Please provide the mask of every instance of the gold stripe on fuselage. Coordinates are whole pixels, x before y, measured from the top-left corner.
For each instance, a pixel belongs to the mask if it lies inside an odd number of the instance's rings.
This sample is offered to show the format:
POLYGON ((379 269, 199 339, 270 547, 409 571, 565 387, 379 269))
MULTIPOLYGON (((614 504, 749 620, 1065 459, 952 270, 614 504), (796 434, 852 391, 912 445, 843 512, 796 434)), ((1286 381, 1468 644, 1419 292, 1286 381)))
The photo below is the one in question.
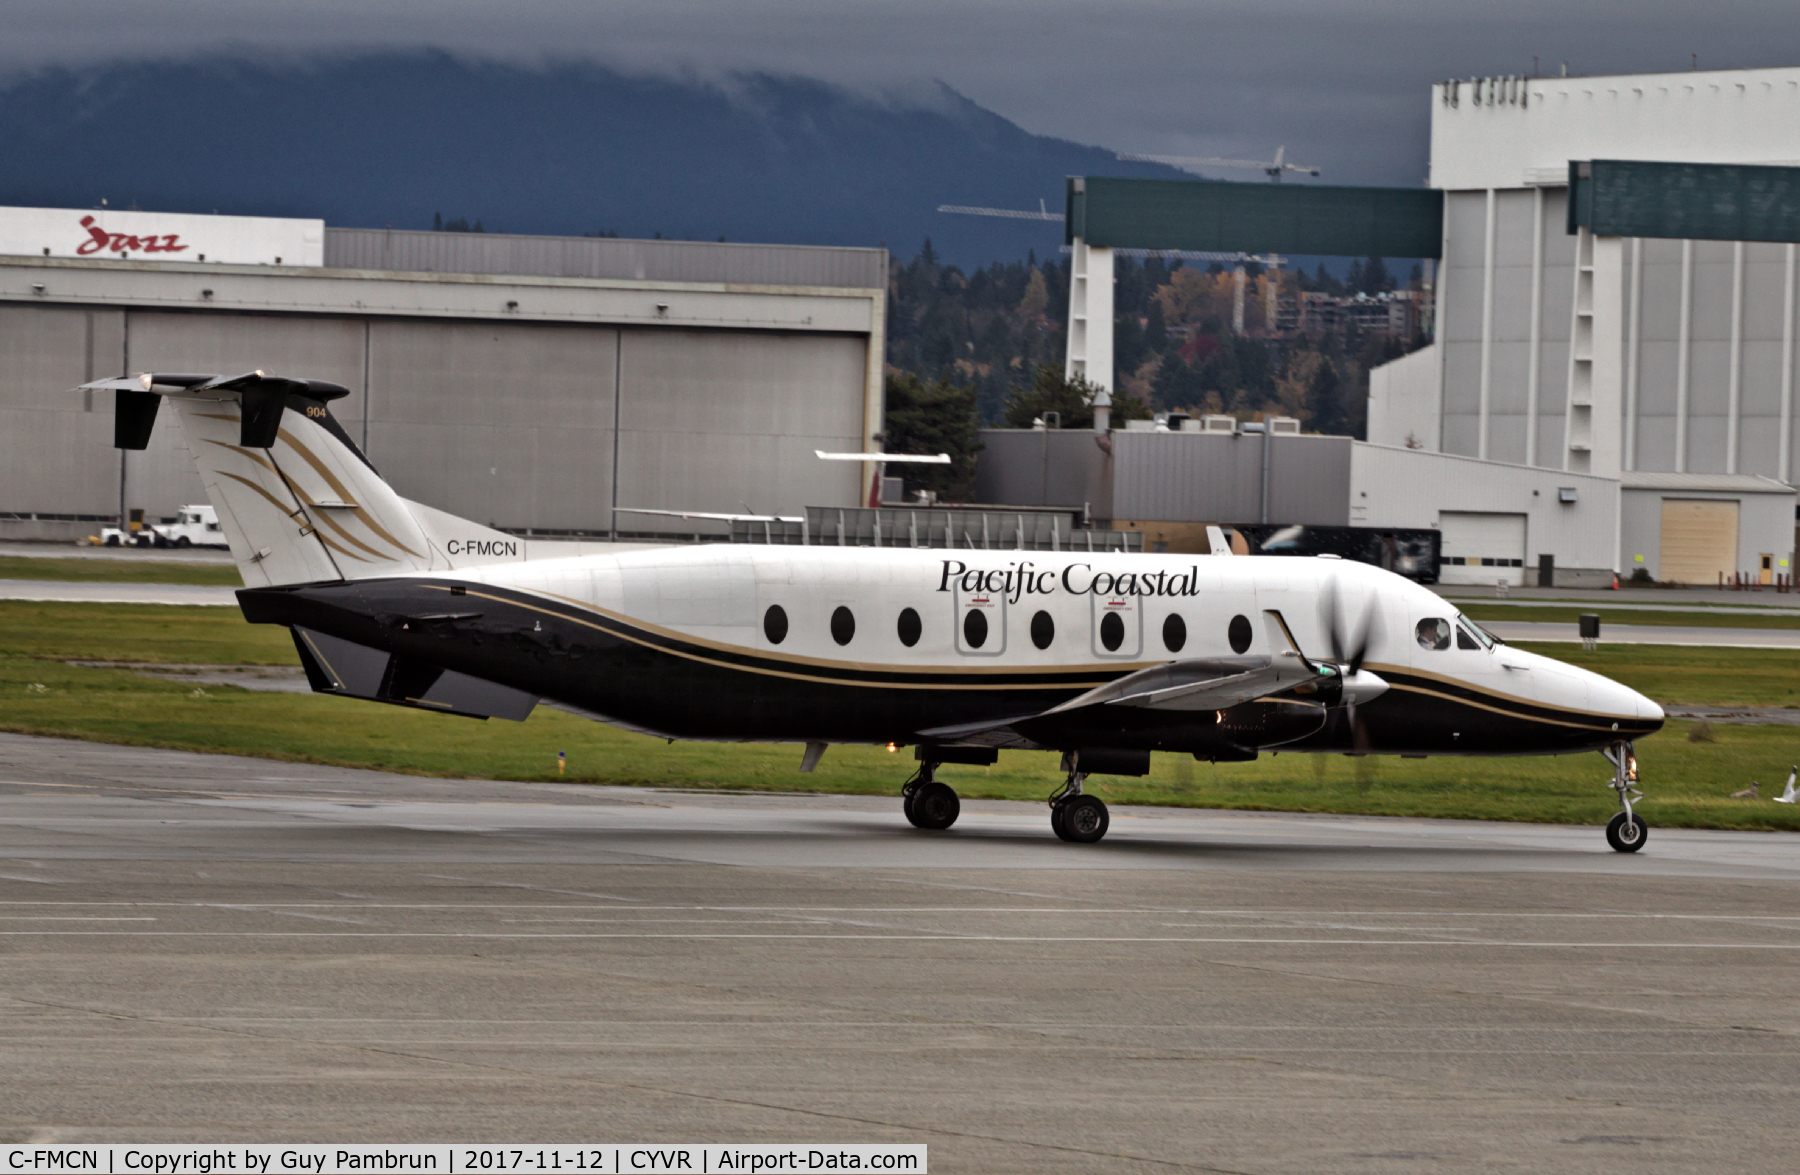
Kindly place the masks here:
MULTIPOLYGON (((936 690, 989 690, 1000 689, 1085 691, 1108 683, 1113 677, 1100 680, 993 685, 977 683, 937 682, 878 682, 783 671, 724 661, 661 645, 632 634, 561 612, 482 592, 469 588, 465 595, 529 610, 575 623, 658 652, 725 669, 787 679, 832 685, 876 688, 936 690)), ((895 673, 932 673, 931 668, 880 666, 858 663, 813 661, 809 663, 852 671, 895 673)), ((763 658, 771 655, 761 652, 675 634, 671 638, 745 656, 763 658)), ((614 617, 597 607, 559 597, 553 597, 625 625, 633 625, 662 636, 654 626, 614 617)), ((1032 672, 1093 672, 1093 666, 1056 670, 1036 670, 1032 672)), ((1014 670, 985 669, 985 673, 1018 672, 1014 670)), ((447 585, 424 585, 448 592, 447 585)), ((796 662, 801 658, 776 658, 796 662)), ((964 671, 956 669, 957 676, 964 676, 964 671)), ((547 597, 551 593, 533 592, 547 597)))

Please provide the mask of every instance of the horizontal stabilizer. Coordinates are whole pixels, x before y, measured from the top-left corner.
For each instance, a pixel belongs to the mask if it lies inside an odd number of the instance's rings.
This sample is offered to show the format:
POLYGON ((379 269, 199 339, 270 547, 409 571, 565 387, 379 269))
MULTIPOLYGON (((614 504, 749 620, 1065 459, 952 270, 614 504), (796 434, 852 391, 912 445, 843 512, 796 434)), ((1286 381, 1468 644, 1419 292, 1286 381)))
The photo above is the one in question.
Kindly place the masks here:
POLYGON ((131 449, 145 449, 157 413, 157 401, 153 397, 164 395, 189 395, 217 400, 235 394, 241 405, 240 443, 247 448, 267 449, 273 447, 291 398, 323 404, 349 395, 347 387, 326 381, 269 376, 261 370, 230 377, 198 374, 153 373, 95 381, 81 386, 85 390, 111 389, 116 390, 115 447, 131 449))
POLYGON ((522 721, 534 710, 538 697, 503 685, 355 643, 296 625, 291 631, 310 685, 316 691, 466 716, 522 721))

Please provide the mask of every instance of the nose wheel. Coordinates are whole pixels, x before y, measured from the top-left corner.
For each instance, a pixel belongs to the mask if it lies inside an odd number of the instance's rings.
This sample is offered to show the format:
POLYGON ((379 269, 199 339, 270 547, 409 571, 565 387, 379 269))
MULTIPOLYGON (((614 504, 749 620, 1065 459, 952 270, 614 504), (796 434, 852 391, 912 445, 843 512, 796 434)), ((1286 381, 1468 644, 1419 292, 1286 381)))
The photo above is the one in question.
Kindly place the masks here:
POLYGON ((1064 766, 1069 771, 1064 785, 1049 798, 1052 830, 1058 838, 1067 842, 1089 844, 1099 842, 1105 835, 1111 823, 1106 804, 1096 796, 1084 794, 1083 790, 1086 774, 1079 771, 1075 754, 1069 753, 1064 755, 1064 766))
POLYGON ((1611 819, 1606 828, 1606 838, 1611 848, 1622 853, 1635 853, 1646 843, 1648 827, 1643 818, 1632 810, 1632 803, 1643 798, 1643 793, 1637 789, 1638 769, 1632 744, 1621 741, 1601 752, 1614 767, 1614 776, 1610 785, 1616 792, 1622 810, 1611 819))

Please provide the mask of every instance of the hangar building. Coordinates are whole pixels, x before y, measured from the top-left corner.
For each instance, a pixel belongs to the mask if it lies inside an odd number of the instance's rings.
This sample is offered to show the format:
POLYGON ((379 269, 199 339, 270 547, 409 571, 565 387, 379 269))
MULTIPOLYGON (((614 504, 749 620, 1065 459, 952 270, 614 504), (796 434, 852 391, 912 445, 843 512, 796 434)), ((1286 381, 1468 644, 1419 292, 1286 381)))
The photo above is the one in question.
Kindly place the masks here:
POLYGON ((1437 275, 1437 343, 1373 373, 1369 441, 1619 480, 1621 501, 1617 539, 1620 570, 1642 567, 1660 579, 1712 583, 1719 573, 1791 574, 1800 421, 1795 420, 1796 242, 1800 235, 1800 137, 1800 68, 1585 77, 1487 78, 1441 83, 1432 89, 1431 185, 1444 193, 1442 264, 1437 275), (1579 198, 1570 208, 1572 166, 1579 198))
POLYGON ((1427 258, 1436 342, 1371 372, 1368 441, 1321 446, 1293 436, 1266 450, 1230 439, 1238 423, 1216 418, 1226 436, 1110 434, 1099 452, 1040 437, 986 433, 980 485, 1010 504, 1086 503, 1118 525, 1193 548, 1196 524, 1252 521, 1251 501, 1275 508, 1263 521, 1438 530, 1450 573, 1470 581, 1597 585, 1640 568, 1659 579, 1707 585, 1732 575, 1763 583, 1793 576, 1800 427, 1794 412, 1800 223, 1800 68, 1585 78, 1478 78, 1433 86, 1430 188, 1397 189, 1070 177, 1063 226, 1072 257, 1066 373, 1112 388, 1113 254, 1119 249, 1195 251, 1241 261, 1258 252, 1427 258), (1039 472, 1051 447, 1081 455, 1067 476, 1039 472), (1258 497, 1255 486, 1272 475, 1280 485, 1258 497))
POLYGON ((267 369, 338 382, 352 391, 333 411, 402 495, 500 529, 543 536, 724 532, 724 523, 633 512, 639 510, 800 514, 806 506, 857 505, 869 498, 861 464, 817 461, 813 450, 872 451, 881 425, 886 250, 327 228, 322 222, 117 211, 0 208, 0 538, 77 538, 130 508, 156 519, 204 496, 171 413, 165 414, 148 451, 125 454, 111 448, 112 406, 69 390, 84 381, 147 370, 225 372, 267 369))

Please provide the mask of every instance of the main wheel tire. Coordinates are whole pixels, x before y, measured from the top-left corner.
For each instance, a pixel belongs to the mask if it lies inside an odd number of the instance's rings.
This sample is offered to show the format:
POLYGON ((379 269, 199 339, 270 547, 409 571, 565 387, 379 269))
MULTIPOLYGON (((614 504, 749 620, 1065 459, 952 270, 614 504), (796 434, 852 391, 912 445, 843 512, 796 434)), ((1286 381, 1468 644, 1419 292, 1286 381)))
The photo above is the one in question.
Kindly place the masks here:
POLYGON ((1628 818, 1625 812, 1619 812, 1613 817, 1606 829, 1606 837, 1609 844, 1616 852, 1633 853, 1642 848, 1647 838, 1647 825, 1641 816, 1634 813, 1628 818))
POLYGON ((1051 812, 1050 819, 1053 832, 1061 840, 1066 841, 1070 839, 1065 822, 1066 801, 1059 801, 1051 805, 1051 812))
POLYGON ((917 796, 918 789, 903 792, 903 812, 908 822, 915 827, 920 827, 918 818, 915 812, 914 802, 917 796))
POLYGON ((909 817, 917 828, 929 830, 946 830, 954 824, 960 813, 960 800, 956 792, 947 785, 934 781, 919 788, 913 796, 909 817))
POLYGON ((1098 842, 1104 837, 1109 827, 1110 819, 1107 807, 1097 796, 1082 795, 1073 798, 1062 805, 1061 831, 1065 839, 1071 842, 1089 844, 1098 842))

